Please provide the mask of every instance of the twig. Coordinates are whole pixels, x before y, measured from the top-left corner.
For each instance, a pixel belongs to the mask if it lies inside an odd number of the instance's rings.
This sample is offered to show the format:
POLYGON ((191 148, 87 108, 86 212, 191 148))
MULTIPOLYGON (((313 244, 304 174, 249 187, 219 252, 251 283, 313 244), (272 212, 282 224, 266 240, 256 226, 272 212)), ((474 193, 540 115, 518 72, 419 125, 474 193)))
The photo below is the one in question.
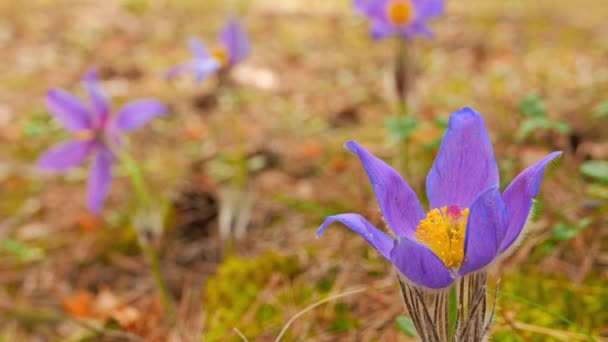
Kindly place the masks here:
POLYGON ((249 341, 245 335, 244 337, 244 335, 239 329, 235 327, 234 329, 233 327, 233 330, 243 341, 248 342, 249 342, 249 341))
POLYGON ((11 235, 15 227, 16 227, 28 220, 42 209, 42 205, 40 199, 28 199, 22 206, 17 214, 11 217, 0 223, 0 237, 5 237, 11 235))
POLYGON ((525 298, 506 292, 498 291, 499 296, 510 298, 537 309, 571 326, 587 337, 590 341, 595 342, 596 340, 591 334, 590 332, 584 329, 574 322, 562 315, 558 313, 554 312, 547 308, 541 305, 531 301, 525 298))
POLYGON ((127 332, 105 329, 101 327, 98 327, 86 322, 53 310, 41 310, 31 311, 27 308, 16 308, 7 308, 6 312, 8 317, 13 317, 18 320, 23 320, 34 321, 38 323, 58 324, 62 320, 67 320, 88 330, 98 335, 112 337, 112 338, 138 342, 147 342, 143 338, 127 332))
POLYGON ((146 342, 146 340, 140 337, 130 333, 100 328, 93 325, 84 321, 79 320, 72 318, 68 316, 67 319, 80 326, 86 329, 91 331, 96 334, 103 336, 106 336, 119 339, 123 339, 131 341, 142 342, 146 342))
POLYGON ((366 291, 369 288, 365 287, 344 292, 339 294, 333 295, 317 302, 312 304, 296 314, 290 319, 287 322, 283 327, 276 339, 275 342, 279 342, 290 326, 297 319, 304 314, 321 305, 328 302, 339 298, 366 291))

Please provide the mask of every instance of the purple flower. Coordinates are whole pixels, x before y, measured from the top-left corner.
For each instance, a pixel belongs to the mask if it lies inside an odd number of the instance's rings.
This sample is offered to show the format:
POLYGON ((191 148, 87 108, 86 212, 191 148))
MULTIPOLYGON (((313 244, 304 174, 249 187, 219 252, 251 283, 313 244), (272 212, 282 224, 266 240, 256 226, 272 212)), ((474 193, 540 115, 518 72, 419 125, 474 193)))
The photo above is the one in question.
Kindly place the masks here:
POLYGON ((346 147, 359 157, 368 175, 386 222, 396 238, 389 237, 358 214, 342 214, 328 217, 318 230, 319 237, 331 223, 340 222, 363 237, 397 268, 402 275, 416 285, 435 289, 448 287, 460 276, 480 270, 509 249, 520 236, 531 209, 534 198, 537 194, 546 165, 562 153, 554 152, 518 175, 501 195, 499 188, 499 176, 492 146, 481 115, 470 108, 464 108, 451 115, 449 126, 436 159, 427 177, 426 187, 431 210, 426 215, 415 193, 395 170, 353 141, 347 142, 346 147))
POLYGON ((132 131, 140 127, 156 116, 167 114, 167 108, 157 100, 151 99, 142 99, 128 103, 115 115, 110 118, 110 104, 99 85, 97 72, 91 69, 83 80, 91 103, 87 104, 63 89, 55 88, 48 91, 46 99, 48 110, 68 131, 74 134, 74 140, 50 148, 38 159, 39 168, 60 172, 81 164, 90 156, 94 158, 88 183, 88 206, 91 211, 96 214, 100 212, 109 190, 112 177, 111 166, 117 159, 112 150, 111 146, 119 145, 125 132, 132 131))
POLYGON ((432 33, 426 23, 428 20, 442 15, 444 11, 444 0, 354 0, 354 7, 362 14, 368 17, 371 23, 371 28, 373 39, 379 39, 391 36, 399 36, 405 39, 409 39, 415 36, 422 36, 431 37, 432 33))
POLYGON ((220 34, 218 47, 208 51, 201 40, 197 38, 190 38, 188 42, 193 58, 192 60, 184 64, 176 66, 168 71, 167 77, 171 78, 183 73, 192 73, 197 83, 201 82, 209 76, 223 68, 230 68, 241 62, 248 57, 250 48, 249 40, 245 30, 236 19, 231 18, 220 34))

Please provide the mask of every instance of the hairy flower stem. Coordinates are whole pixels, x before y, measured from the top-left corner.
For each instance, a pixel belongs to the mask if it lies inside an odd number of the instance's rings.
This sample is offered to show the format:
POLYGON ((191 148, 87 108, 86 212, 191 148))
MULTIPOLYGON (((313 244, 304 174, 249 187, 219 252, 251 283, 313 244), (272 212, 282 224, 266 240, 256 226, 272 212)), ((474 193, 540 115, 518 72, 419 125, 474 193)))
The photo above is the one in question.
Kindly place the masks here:
POLYGON ((411 284, 406 280, 399 276, 399 283, 406 308, 413 322, 419 337, 422 342, 449 342, 449 289, 437 290, 428 290, 411 284))
POLYGON ((410 83, 411 79, 409 69, 410 59, 407 42, 402 39, 397 39, 396 56, 395 60, 394 79, 395 94, 397 98, 398 112, 399 117, 408 115, 407 99, 410 88, 410 83))
POLYGON ((234 117, 234 126, 238 133, 238 146, 235 164, 236 168, 235 176, 234 180, 234 184, 236 188, 244 191, 248 184, 248 169, 247 162, 246 139, 245 134, 241 125, 241 121, 239 117, 234 117))
POLYGON ((486 339, 490 329, 494 313, 495 301, 490 312, 487 309, 487 299, 486 292, 487 274, 484 272, 478 272, 461 278, 457 284, 458 302, 458 311, 455 331, 452 342, 474 342, 487 340, 486 339))
MULTIPOLYGON (((406 40, 400 39, 396 39, 397 44, 395 57, 394 76, 394 89, 397 100, 396 110, 398 119, 402 120, 408 116, 409 112, 408 104, 407 102, 410 89, 410 83, 411 79, 409 70, 410 58, 406 40)), ((398 143, 398 153, 396 162, 397 166, 403 173, 406 178, 410 178, 410 171, 409 140, 409 136, 398 143)))
POLYGON ((164 305, 167 317, 166 318, 170 325, 174 325, 176 316, 175 313, 175 305, 167 284, 166 280, 162 272, 162 270, 159 253, 155 246, 151 243, 142 243, 141 247, 148 260, 149 265, 157 287, 164 305))
POLYGON ((462 277, 455 288, 451 288, 439 290, 430 290, 413 285, 399 275, 399 283, 406 308, 413 322, 421 342, 478 342, 486 340, 490 329, 493 316, 495 303, 492 305, 492 309, 488 312, 487 308, 486 289, 487 276, 485 272, 481 272, 462 277), (450 293, 456 291, 458 307, 454 323, 450 310, 450 293))
POLYGON ((162 230, 162 222, 154 222, 162 219, 155 219, 150 197, 145 185, 142 172, 137 161, 121 148, 113 146, 112 150, 124 166, 130 178, 137 195, 140 209, 143 213, 142 217, 134 225, 139 237, 138 242, 147 260, 147 262, 164 305, 168 321, 171 326, 175 323, 175 305, 162 270, 159 252, 154 243, 154 233, 159 234, 158 230, 162 230), (158 225, 161 229, 153 229, 158 225))
POLYGON ((127 153, 123 151, 117 149, 113 149, 114 153, 119 153, 119 159, 126 169, 139 200, 141 206, 148 208, 150 205, 150 198, 148 193, 146 189, 141 170, 138 163, 127 153))

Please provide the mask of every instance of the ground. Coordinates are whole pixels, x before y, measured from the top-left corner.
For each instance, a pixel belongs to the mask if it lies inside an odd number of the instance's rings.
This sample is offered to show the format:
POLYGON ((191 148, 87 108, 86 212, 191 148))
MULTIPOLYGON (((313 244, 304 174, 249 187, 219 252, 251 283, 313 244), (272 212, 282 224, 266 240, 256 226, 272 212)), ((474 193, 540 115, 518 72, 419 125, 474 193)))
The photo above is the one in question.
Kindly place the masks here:
MULTIPOLYGON (((394 272, 388 263, 359 237, 336 224, 319 240, 314 232, 327 214, 356 211, 382 226, 382 218, 360 163, 342 147, 347 140, 355 139, 391 164, 401 159, 386 123, 394 114, 394 97, 389 89, 395 42, 370 40, 366 21, 353 10, 349 1, 293 0, 170 1, 120 0, 98 1, 2 1, 0 16, 0 262, 0 341, 34 341, 137 340, 154 341, 240 341, 239 333, 252 341, 273 341, 290 318, 312 305, 333 295, 345 294, 303 313, 287 327, 284 341, 390 341, 411 339, 397 327, 396 318, 405 314, 394 272), (131 223, 137 209, 125 168, 119 167, 105 210, 96 218, 85 207, 86 167, 61 175, 44 173, 36 168, 36 157, 49 146, 69 137, 48 113, 44 103, 46 89, 60 86, 83 96, 80 79, 89 67, 96 67, 116 107, 132 98, 156 97, 168 105, 172 113, 130 136, 129 150, 139 162, 158 204, 167 204, 166 230, 156 241, 162 255, 162 266, 178 308, 175 326, 169 324, 131 223), (228 75, 197 85, 188 77, 167 81, 163 76, 168 68, 189 58, 185 40, 194 34, 211 43, 230 14, 242 19, 252 39, 252 56, 228 75), (224 195, 234 182, 244 154, 249 171, 244 192, 253 198, 253 210, 245 236, 232 242, 219 242, 217 216, 224 195)), ((484 114, 499 164, 503 189, 519 172, 553 150, 565 151, 562 159, 548 169, 525 239, 516 253, 490 267, 492 289, 500 278, 494 337, 496 341, 571 341, 608 338, 608 244, 606 214, 608 210, 608 173, 603 163, 608 157, 608 50, 607 3, 596 1, 448 1, 446 15, 433 22, 434 38, 409 43, 416 78, 409 97, 410 114, 419 124, 408 141, 407 180, 420 194, 450 113, 467 105, 484 114)))

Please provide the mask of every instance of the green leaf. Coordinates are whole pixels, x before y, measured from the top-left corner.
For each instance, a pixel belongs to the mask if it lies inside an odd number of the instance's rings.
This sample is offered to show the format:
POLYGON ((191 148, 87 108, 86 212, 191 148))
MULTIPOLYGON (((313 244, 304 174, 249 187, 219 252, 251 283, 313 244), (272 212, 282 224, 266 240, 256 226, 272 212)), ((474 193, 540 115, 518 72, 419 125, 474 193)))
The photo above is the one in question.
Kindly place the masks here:
POLYGON ((44 258, 44 252, 41 248, 37 247, 31 247, 19 241, 11 239, 5 239, 0 246, 2 250, 19 258, 21 262, 27 263, 31 262, 38 261, 44 258))
POLYGON ((582 164, 580 168, 581 173, 585 176, 593 179, 597 181, 608 183, 608 161, 591 160, 593 161, 587 161, 582 164))
POLYGON ((537 130, 543 129, 545 130, 549 129, 561 134, 567 134, 570 132, 571 128, 569 124, 565 122, 558 121, 554 121, 546 117, 532 117, 523 121, 516 133, 516 140, 521 142, 527 138, 533 133, 537 130))
POLYGON ((570 133, 571 129, 570 125, 568 123, 559 121, 556 121, 552 122, 552 129, 562 134, 566 134, 570 133))
POLYGON ((385 125, 388 131, 389 137, 392 143, 400 143, 405 141, 413 134, 417 127, 417 123, 415 118, 410 116, 403 117, 389 118, 385 120, 385 125))
POLYGON ((576 227, 563 223, 559 223, 554 226, 552 235, 554 239, 562 241, 565 240, 569 240, 577 236, 579 232, 579 231, 576 227))
POLYGON ((402 316, 398 316, 396 319, 396 323, 398 328, 405 334, 409 336, 417 336, 416 330, 412 320, 410 317, 402 316))
POLYGON ((529 95, 520 102, 518 106, 519 111, 525 115, 531 117, 546 117, 547 113, 547 109, 545 104, 542 100, 538 95, 529 95))
POLYGON ((515 135, 516 141, 520 142, 524 140, 532 134, 539 126, 538 122, 534 120, 530 119, 523 121, 516 133, 515 135))
POLYGON ((594 108, 594 116, 599 118, 603 118, 608 117, 608 99, 606 99, 594 108))

